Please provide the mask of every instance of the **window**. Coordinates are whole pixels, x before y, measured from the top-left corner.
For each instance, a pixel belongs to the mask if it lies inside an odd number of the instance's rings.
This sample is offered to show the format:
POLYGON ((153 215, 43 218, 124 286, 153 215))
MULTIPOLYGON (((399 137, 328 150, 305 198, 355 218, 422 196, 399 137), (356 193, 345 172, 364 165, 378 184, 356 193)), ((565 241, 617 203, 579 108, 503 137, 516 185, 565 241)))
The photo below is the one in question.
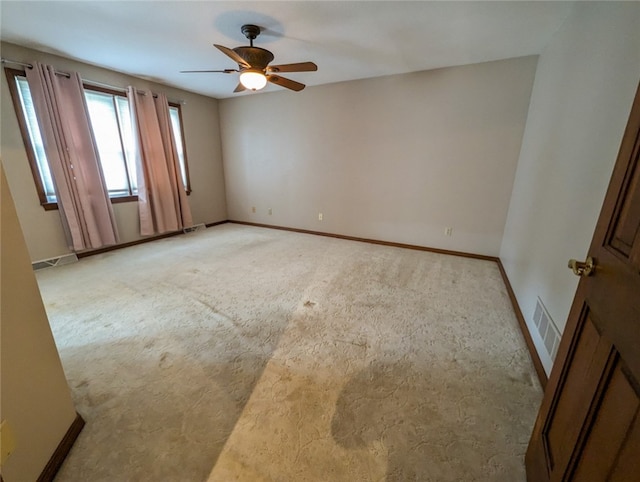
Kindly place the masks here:
POLYGON ((125 95, 103 89, 85 89, 85 93, 91 124, 99 154, 100 161, 110 198, 133 196, 137 194, 137 185, 135 159, 135 150, 128 101, 125 95))
POLYGON ((55 192, 51 175, 44 151, 44 147, 36 119, 32 100, 24 72, 17 70, 5 68, 13 102, 31 168, 40 202, 47 209, 55 208, 55 192))
MULTIPOLYGON (((135 160, 135 147, 127 97, 123 92, 85 84, 85 93, 91 125, 95 138, 101 164, 110 198, 114 202, 125 202, 137 199, 137 182, 135 160)), ((23 71, 5 68, 14 105, 40 201, 45 209, 57 209, 55 190, 37 120, 27 80, 23 71)), ((182 180, 187 194, 191 193, 183 130, 180 104, 170 103, 169 109, 172 131, 175 139, 179 160, 182 180)))
POLYGON ((182 178, 187 194, 191 193, 188 165, 186 157, 186 150, 184 147, 184 141, 182 117, 180 104, 169 102, 169 110, 171 121, 171 125, 177 149, 181 171, 182 178))

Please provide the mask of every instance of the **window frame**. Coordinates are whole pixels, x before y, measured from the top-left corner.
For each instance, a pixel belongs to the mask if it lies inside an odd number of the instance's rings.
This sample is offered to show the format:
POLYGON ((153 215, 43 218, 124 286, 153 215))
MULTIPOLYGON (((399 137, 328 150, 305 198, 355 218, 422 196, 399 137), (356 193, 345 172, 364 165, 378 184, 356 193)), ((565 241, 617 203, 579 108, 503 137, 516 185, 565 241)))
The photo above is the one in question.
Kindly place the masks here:
POLYGON ((190 195, 192 191, 190 181, 189 165, 188 163, 186 142, 184 130, 184 125, 182 113, 182 104, 177 102, 173 102, 169 101, 168 103, 170 107, 174 107, 178 109, 178 114, 180 122, 180 132, 182 143, 184 164, 185 174, 185 191, 187 195, 190 195))
MULTIPOLYGON (((26 77, 26 70, 4 67, 5 74, 11 96, 12 102, 19 126, 21 135, 40 204, 46 211, 58 209, 58 203, 48 201, 38 166, 34 149, 30 138, 26 119, 20 101, 16 77, 26 77)), ((192 192, 191 188, 185 135, 181 104, 176 102, 169 102, 170 106, 178 109, 182 141, 185 176, 185 191, 188 196, 192 192)), ((101 86, 97 86, 83 81, 84 89, 127 98, 126 92, 101 86)), ((133 194, 126 196, 108 196, 112 204, 138 201, 138 194, 133 194)), ((128 171, 127 178, 130 188, 131 186, 128 171)), ((121 131, 120 138, 123 143, 121 131)))
POLYGON ((40 203, 45 210, 54 210, 58 209, 57 202, 52 202, 48 201, 39 171, 33 146, 29 135, 27 123, 20 101, 16 77, 25 77, 25 71, 22 70, 5 67, 5 71, 14 109, 18 122, 23 142, 24 145, 40 203))

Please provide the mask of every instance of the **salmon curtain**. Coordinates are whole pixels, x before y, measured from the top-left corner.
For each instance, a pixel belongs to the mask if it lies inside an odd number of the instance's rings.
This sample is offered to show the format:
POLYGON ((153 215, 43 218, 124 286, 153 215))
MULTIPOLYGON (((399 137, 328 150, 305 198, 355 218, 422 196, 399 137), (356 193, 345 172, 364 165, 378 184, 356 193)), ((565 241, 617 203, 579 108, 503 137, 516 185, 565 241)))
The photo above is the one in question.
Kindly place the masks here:
POLYGON ((181 175, 178 155, 175 141, 171 127, 168 101, 165 95, 142 91, 129 86, 128 95, 134 135, 137 145, 137 163, 138 201, 141 235, 151 235, 180 230, 193 225, 192 217, 181 175))
POLYGON ((52 66, 33 62, 33 68, 25 70, 49 165, 55 186, 57 203, 70 248, 74 251, 97 248, 118 243, 119 239, 115 219, 90 122, 82 81, 79 75, 73 72, 69 74, 56 73, 52 66))

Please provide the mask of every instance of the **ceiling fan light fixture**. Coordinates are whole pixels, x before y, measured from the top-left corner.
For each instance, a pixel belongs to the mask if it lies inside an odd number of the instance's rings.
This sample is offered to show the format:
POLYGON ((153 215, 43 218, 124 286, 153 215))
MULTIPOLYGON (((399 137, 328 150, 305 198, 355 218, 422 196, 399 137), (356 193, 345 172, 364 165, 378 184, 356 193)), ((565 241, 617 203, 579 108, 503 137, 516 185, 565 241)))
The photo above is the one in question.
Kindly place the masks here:
POLYGON ((210 72, 230 73, 239 72, 239 82, 233 92, 238 93, 246 90, 257 91, 263 89, 267 83, 272 83, 290 90, 298 92, 305 88, 304 84, 275 74, 285 72, 312 72, 318 70, 317 64, 309 61, 277 65, 269 65, 274 59, 273 53, 268 50, 254 46, 253 42, 262 30, 259 26, 248 24, 242 26, 241 31, 250 41, 250 45, 236 47, 232 49, 215 43, 214 46, 237 64, 238 69, 181 71, 185 73, 210 72))
POLYGON ((252 70, 247 70, 241 73, 239 80, 242 85, 247 89, 254 91, 260 90, 265 87, 267 83, 267 79, 263 72, 259 70, 255 69, 250 69, 252 70))

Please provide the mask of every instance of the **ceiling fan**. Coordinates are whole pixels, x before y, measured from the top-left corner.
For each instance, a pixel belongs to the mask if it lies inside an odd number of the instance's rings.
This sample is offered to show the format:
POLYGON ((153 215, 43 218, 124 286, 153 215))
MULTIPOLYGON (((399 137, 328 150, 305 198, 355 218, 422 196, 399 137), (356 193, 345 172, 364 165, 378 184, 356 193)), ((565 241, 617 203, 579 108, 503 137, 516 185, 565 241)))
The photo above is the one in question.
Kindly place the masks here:
POLYGON ((268 50, 253 46, 253 40, 262 32, 259 26, 249 24, 241 26, 241 31, 250 42, 250 46, 241 46, 231 49, 221 45, 213 45, 238 64, 238 69, 210 70, 195 70, 181 71, 181 73, 223 73, 227 74, 240 72, 239 82, 233 93, 237 93, 246 90, 256 91, 265 87, 268 82, 296 91, 300 91, 305 88, 304 84, 276 75, 282 72, 305 72, 317 70, 317 65, 312 62, 305 62, 277 65, 268 65, 274 59, 274 55, 268 50))

